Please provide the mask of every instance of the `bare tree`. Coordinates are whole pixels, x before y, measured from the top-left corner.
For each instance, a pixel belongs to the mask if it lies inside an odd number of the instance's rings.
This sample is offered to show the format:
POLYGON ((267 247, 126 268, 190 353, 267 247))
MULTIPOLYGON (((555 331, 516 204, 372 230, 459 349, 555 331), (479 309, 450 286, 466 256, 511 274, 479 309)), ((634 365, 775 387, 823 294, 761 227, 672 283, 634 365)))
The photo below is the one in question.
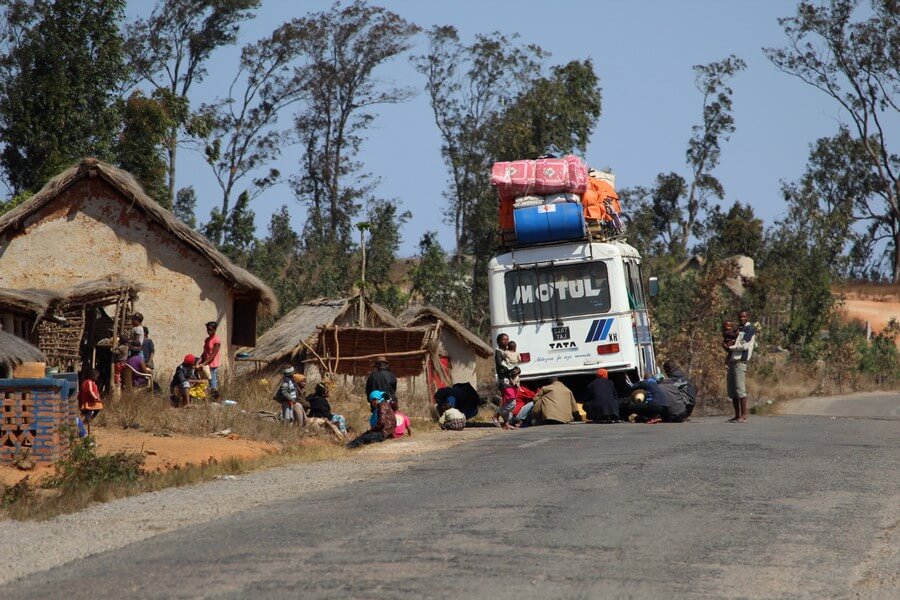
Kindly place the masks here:
POLYGON ((461 257, 469 242, 470 227, 468 222, 473 207, 482 197, 489 180, 490 165, 494 159, 488 148, 489 128, 501 118, 507 106, 513 103, 541 74, 541 61, 547 54, 535 45, 515 46, 516 36, 510 38, 497 32, 477 36, 473 44, 463 45, 455 27, 449 26, 436 26, 428 32, 429 45, 427 54, 413 57, 413 65, 424 76, 436 123, 442 139, 441 151, 449 171, 449 190, 443 194, 449 202, 444 215, 454 227, 457 260, 461 257))
POLYGON ((767 56, 779 69, 816 88, 830 97, 842 108, 856 142, 846 150, 855 153, 857 144, 863 151, 870 170, 877 180, 871 193, 855 203, 856 219, 866 223, 870 251, 882 240, 888 241, 892 281, 900 283, 900 157, 890 150, 886 126, 900 111, 900 7, 896 0, 873 0, 867 3, 870 10, 861 10, 861 0, 832 0, 823 6, 804 1, 799 4, 795 16, 778 19, 789 40, 787 47, 763 49, 767 56), (867 18, 855 20, 862 11, 867 18))
MULTIPOLYGON (((311 32, 301 18, 282 25, 266 38, 243 49, 239 66, 225 97, 212 104, 201 106, 199 118, 192 123, 192 132, 206 141, 205 157, 212 169, 222 193, 221 205, 214 212, 208 231, 216 241, 221 242, 224 225, 233 209, 232 198, 236 185, 247 176, 274 160, 291 139, 290 131, 277 129, 278 119, 283 110, 308 96, 312 72, 297 60, 311 41, 311 32)), ((267 174, 253 179, 248 202, 279 180, 280 174, 276 169, 270 169, 267 174)))
POLYGON ((176 183, 176 159, 180 128, 186 124, 188 117, 189 93, 193 84, 202 81, 206 74, 205 64, 218 48, 235 43, 240 23, 253 17, 253 11, 260 5, 260 0, 158 0, 151 15, 145 19, 139 19, 128 25, 126 32, 126 50, 138 81, 146 81, 157 89, 167 91, 170 96, 169 106, 181 105, 180 117, 171 128, 168 141, 168 205, 174 206, 176 183))

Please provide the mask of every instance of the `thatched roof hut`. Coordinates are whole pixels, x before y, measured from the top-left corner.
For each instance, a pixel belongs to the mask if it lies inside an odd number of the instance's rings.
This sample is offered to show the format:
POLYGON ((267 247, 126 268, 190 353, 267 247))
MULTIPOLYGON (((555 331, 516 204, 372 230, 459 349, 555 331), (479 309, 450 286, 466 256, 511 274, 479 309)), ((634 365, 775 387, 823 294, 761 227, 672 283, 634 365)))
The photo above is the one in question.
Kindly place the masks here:
POLYGON ((0 376, 10 376, 14 367, 26 362, 41 362, 45 361, 43 353, 35 347, 18 337, 4 331, 0 330, 0 376))
POLYGON ((441 323, 442 328, 446 328, 472 348, 475 353, 484 358, 492 357, 493 349, 484 341, 469 330, 461 323, 454 319, 438 308, 430 306, 411 306, 398 317, 404 326, 427 326, 441 323))
POLYGON ((186 225, 144 192, 143 188, 130 173, 94 158, 86 158, 53 178, 36 194, 19 206, 0 217, 0 234, 21 229, 29 217, 43 208, 84 177, 103 179, 125 196, 132 203, 132 207, 141 211, 165 231, 178 239, 201 256, 212 265, 215 274, 230 282, 235 289, 258 297, 260 309, 267 315, 277 311, 278 301, 271 289, 257 277, 244 269, 235 265, 201 234, 186 225))
POLYGON ((436 371, 435 375, 441 380, 446 373, 450 380, 441 382, 448 385, 467 382, 477 387, 476 363, 478 358, 486 359, 493 356, 493 349, 486 343, 460 323, 436 307, 430 306, 417 306, 408 308, 399 318, 406 327, 419 327, 424 326, 436 328, 437 354, 444 372, 436 371))
MULTIPOLYGON (((272 290, 257 277, 233 263, 206 238, 177 219, 172 213, 146 194, 131 174, 95 159, 85 159, 49 181, 37 194, 0 218, 0 287, 49 289, 57 293, 70 305, 93 306, 110 299, 126 311, 114 309, 112 303, 105 305, 106 315, 99 315, 104 322, 120 323, 132 310, 143 314, 156 348, 155 363, 163 370, 173 369, 185 354, 199 354, 206 336, 205 322, 217 322, 224 370, 231 368, 237 348, 256 345, 257 316, 277 313, 278 302, 272 290), (114 301, 123 295, 133 297, 136 290, 131 282, 139 283, 142 291, 138 300, 114 301)), ((91 356, 92 348, 80 348, 82 358, 91 356)), ((89 315, 85 313, 85 331, 91 330, 89 315)), ((74 314, 65 314, 67 322, 73 323, 74 314)))
MULTIPOLYGON (((350 298, 336 299, 315 299, 301 304, 281 318, 259 337, 256 347, 252 350, 250 360, 244 364, 251 363, 257 368, 276 367, 283 363, 302 361, 307 349, 316 347, 320 328, 335 325, 347 327, 358 325, 359 295, 350 298)), ((365 300, 366 326, 383 328, 400 327, 400 321, 385 308, 367 299, 365 300)), ((248 370, 247 365, 238 368, 239 373, 248 370)))
POLYGON ((49 290, 27 289, 22 290, 6 288, 0 288, 0 313, 9 312, 29 316, 33 318, 44 316, 53 302, 59 298, 59 293, 49 290))

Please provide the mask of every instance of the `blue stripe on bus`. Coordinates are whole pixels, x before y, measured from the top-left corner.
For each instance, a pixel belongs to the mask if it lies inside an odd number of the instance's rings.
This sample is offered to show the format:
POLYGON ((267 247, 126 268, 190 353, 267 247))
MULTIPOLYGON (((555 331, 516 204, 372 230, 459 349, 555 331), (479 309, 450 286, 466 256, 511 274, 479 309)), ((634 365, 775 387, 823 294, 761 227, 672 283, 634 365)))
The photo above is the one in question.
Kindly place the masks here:
POLYGON ((600 322, 599 320, 594 320, 592 323, 588 333, 585 339, 585 343, 589 343, 593 341, 592 339, 597 329, 600 322))
POLYGON ((610 318, 605 321, 604 326, 602 332, 599 336, 597 341, 601 341, 606 339, 608 335, 613 323, 613 319, 610 318))

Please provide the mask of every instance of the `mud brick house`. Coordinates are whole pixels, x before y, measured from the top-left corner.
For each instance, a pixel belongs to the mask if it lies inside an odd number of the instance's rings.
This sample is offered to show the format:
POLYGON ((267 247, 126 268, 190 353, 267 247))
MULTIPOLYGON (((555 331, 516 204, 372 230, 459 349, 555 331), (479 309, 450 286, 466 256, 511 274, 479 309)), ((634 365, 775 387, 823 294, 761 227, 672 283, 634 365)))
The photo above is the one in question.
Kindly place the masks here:
POLYGON ((470 383, 473 387, 478 388, 477 365, 479 359, 490 359, 493 355, 493 349, 463 325, 442 311, 432 306, 412 306, 399 316, 400 320, 405 327, 435 327, 435 331, 437 361, 428 373, 429 378, 435 380, 433 386, 440 387, 461 383, 470 383))
POLYGON ((132 311, 142 313, 156 347, 156 365, 160 372, 172 371, 186 353, 200 354, 206 333, 204 323, 216 320, 223 343, 223 371, 230 369, 237 348, 256 345, 257 316, 277 311, 277 301, 272 291, 258 278, 234 264, 200 234, 184 224, 147 195, 130 174, 95 159, 85 159, 48 182, 36 195, 0 218, 0 289, 56 291, 63 300, 56 311, 67 310, 64 321, 81 328, 81 357, 96 352, 97 347, 85 347, 85 340, 97 341, 89 334, 90 324, 105 321, 123 324, 132 311))

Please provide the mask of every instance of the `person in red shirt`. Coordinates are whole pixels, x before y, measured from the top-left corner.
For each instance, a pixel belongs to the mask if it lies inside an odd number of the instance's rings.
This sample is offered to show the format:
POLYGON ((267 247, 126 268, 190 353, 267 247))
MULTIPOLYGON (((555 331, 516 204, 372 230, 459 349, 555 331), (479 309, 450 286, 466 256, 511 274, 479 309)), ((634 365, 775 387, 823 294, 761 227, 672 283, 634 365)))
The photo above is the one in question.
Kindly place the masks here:
POLYGON ((100 375, 98 369, 93 369, 90 373, 84 380, 81 385, 78 397, 80 411, 87 428, 88 435, 91 435, 91 423, 104 407, 100 397, 99 390, 96 382, 100 375))
POLYGON ((210 371, 210 379, 209 388, 216 391, 218 387, 218 369, 221 363, 221 341, 217 334, 217 322, 211 321, 206 324, 208 336, 205 340, 200 362, 196 366, 198 369, 204 366, 208 366, 210 371))

